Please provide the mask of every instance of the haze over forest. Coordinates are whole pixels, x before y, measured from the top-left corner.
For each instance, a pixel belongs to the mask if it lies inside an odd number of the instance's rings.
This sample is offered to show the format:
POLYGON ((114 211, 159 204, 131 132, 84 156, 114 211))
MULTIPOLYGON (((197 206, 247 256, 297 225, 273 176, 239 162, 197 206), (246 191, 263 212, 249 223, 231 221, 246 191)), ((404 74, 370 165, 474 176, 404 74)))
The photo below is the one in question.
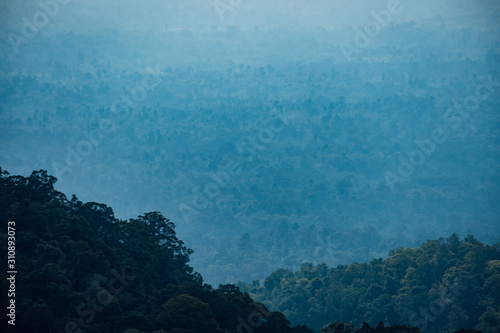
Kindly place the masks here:
POLYGON ((499 141, 500 75, 500 2, 468 0, 442 1, 297 1, 226 0, 132 1, 52 1, 4 0, 0 5, 0 166, 12 174, 27 175, 41 169, 58 178, 55 188, 70 197, 74 193, 80 200, 107 203, 119 218, 126 219, 156 210, 175 223, 178 236, 193 251, 190 264, 210 284, 245 282, 264 278, 280 268, 298 270, 304 262, 334 266, 383 258, 399 246, 415 247, 429 239, 472 234, 487 245, 500 241, 499 141))

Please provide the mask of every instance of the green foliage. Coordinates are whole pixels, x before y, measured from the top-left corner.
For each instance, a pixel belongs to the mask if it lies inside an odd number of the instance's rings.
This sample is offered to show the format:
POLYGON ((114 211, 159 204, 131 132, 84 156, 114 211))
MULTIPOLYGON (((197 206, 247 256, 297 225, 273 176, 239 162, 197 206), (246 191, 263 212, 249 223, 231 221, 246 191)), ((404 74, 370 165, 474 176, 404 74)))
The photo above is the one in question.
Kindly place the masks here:
POLYGON ((265 279, 264 285, 239 283, 242 290, 249 291, 254 299, 286 314, 292 324, 305 324, 317 331, 324 325, 330 322, 351 322, 356 325, 366 322, 373 325, 380 321, 392 324, 405 323, 435 332, 448 332, 465 327, 479 329, 485 332, 497 332, 500 327, 500 301, 500 252, 497 244, 492 246, 482 244, 473 236, 468 236, 462 240, 454 234, 447 239, 429 240, 417 248, 398 248, 390 252, 390 257, 386 259, 375 259, 368 263, 328 268, 324 265, 303 264, 300 270, 294 273, 283 269, 278 270, 265 279))
POLYGON ((186 294, 182 294, 167 301, 163 306, 164 311, 159 313, 156 318, 156 322, 167 328, 172 329, 178 327, 182 327, 188 329, 192 329, 196 331, 221 331, 213 316, 210 305, 201 301, 195 297, 186 294))
MULTIPOLYGON (((120 333, 178 333, 209 332, 224 333, 235 332, 239 324, 238 318, 246 318, 253 313, 268 313, 266 308, 254 302, 248 295, 232 285, 222 285, 216 290, 203 282, 201 276, 188 266, 189 256, 193 251, 177 238, 174 224, 158 212, 150 212, 127 221, 116 219, 112 209, 103 204, 93 202, 83 203, 74 196, 69 200, 61 193, 53 189, 56 179, 42 170, 33 172, 29 177, 11 176, 0 168, 0 221, 15 221, 17 230, 16 269, 23 274, 17 274, 16 289, 16 327, 19 332, 56 332, 69 331, 120 333)), ((273 313, 254 332, 290 332, 289 323, 281 314, 273 313)), ((2 279, 2 290, 8 290, 7 279, 2 279)))
MULTIPOLYGON (((470 235, 461 242, 455 234, 446 240, 429 241, 416 249, 396 249, 387 260, 378 259, 368 263, 329 268, 325 265, 303 264, 298 272, 282 269, 271 274, 262 284, 256 279, 251 285, 239 284, 252 292, 257 302, 235 285, 220 285, 216 290, 203 282, 201 276, 188 265, 191 251, 176 236, 174 224, 158 212, 150 212, 127 221, 116 219, 111 208, 96 202, 83 203, 74 196, 70 200, 54 189, 55 179, 42 170, 33 172, 30 177, 12 176, 0 169, 0 221, 16 221, 17 239, 16 269, 20 272, 16 285, 17 328, 21 331, 39 332, 80 330, 91 332, 189 333, 198 332, 226 333, 251 329, 258 333, 312 332, 305 326, 290 327, 290 322, 310 325, 316 332, 325 324, 333 321, 378 322, 419 324, 422 306, 434 317, 425 324, 437 332, 462 327, 475 327, 489 333, 498 330, 500 319, 497 296, 500 291, 500 246, 485 246, 470 235), (283 312, 269 312, 266 307, 273 307, 283 312), (437 307, 439 316, 433 314, 437 307), (443 302, 434 304, 437 298, 443 302)), ((4 290, 8 290, 5 278, 2 282, 4 290)))

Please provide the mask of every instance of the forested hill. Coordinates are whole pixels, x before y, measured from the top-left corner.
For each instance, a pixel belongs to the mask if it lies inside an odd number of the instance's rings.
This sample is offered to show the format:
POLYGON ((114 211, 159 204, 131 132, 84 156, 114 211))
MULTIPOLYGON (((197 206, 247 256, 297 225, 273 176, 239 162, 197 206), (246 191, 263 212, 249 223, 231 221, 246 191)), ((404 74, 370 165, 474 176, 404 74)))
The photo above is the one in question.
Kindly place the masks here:
MULTIPOLYGON (((54 190, 55 178, 42 171, 33 172, 29 177, 11 176, 0 168, 0 218, 6 230, 8 221, 15 221, 15 267, 17 271, 15 279, 15 323, 8 332, 107 332, 128 333, 151 332, 159 333, 234 332, 251 322, 254 332, 309 332, 303 327, 292 331, 287 320, 281 313, 271 312, 231 285, 222 285, 215 289, 202 282, 202 277, 188 265, 190 250, 176 236, 174 224, 157 212, 148 213, 128 221, 115 219, 112 209, 103 204, 93 202, 83 203, 74 196, 70 201, 61 193, 54 190)), ((9 283, 5 276, 2 280, 2 294, 9 289, 9 283)), ((2 252, 7 253, 6 242, 2 241, 2 252)), ((6 298, 1 304, 7 308, 6 298)))
POLYGON ((390 252, 390 257, 384 260, 376 259, 364 264, 353 263, 349 265, 330 268, 323 264, 317 265, 306 263, 296 272, 284 269, 277 270, 265 279, 262 286, 257 279, 251 284, 239 283, 241 289, 248 292, 255 300, 263 303, 270 308, 283 312, 291 322, 305 324, 315 330, 332 321, 352 322, 358 325, 364 321, 374 325, 380 320, 389 323, 408 323, 428 332, 451 332, 460 328, 477 329, 487 333, 500 332, 500 243, 490 246, 481 243, 473 236, 467 236, 462 240, 454 233, 450 238, 427 241, 418 248, 399 248, 390 252))
POLYGON ((115 218, 112 209, 104 204, 93 202, 83 203, 74 196, 70 199, 54 189, 55 178, 43 170, 33 172, 29 177, 11 176, 0 168, 0 220, 11 227, 9 243, 2 241, 2 251, 15 250, 14 267, 16 271, 14 284, 11 275, 2 279, 2 291, 13 289, 3 306, 9 307, 14 299, 15 317, 9 331, 36 333, 40 332, 173 333, 313 333, 304 323, 308 323, 318 331, 323 333, 352 332, 361 333, 422 332, 416 327, 396 325, 397 320, 418 325, 422 322, 413 318, 410 310, 430 302, 430 312, 434 310, 432 301, 440 292, 445 294, 445 308, 432 325, 442 327, 479 322, 479 327, 490 327, 484 332, 494 332, 499 322, 498 301, 494 298, 500 291, 498 247, 484 246, 471 236, 461 242, 454 236, 443 242, 428 242, 419 249, 397 249, 389 259, 328 269, 325 265, 305 265, 296 274, 280 269, 265 280, 264 287, 243 285, 264 302, 283 309, 289 318, 302 325, 292 327, 283 313, 273 311, 233 285, 221 285, 216 289, 204 283, 202 277, 188 265, 191 251, 176 236, 175 225, 159 212, 151 212, 126 221, 115 218), (356 323, 357 318, 371 322, 385 319, 394 325, 356 323), (347 324, 334 322, 338 320, 353 321, 347 324))

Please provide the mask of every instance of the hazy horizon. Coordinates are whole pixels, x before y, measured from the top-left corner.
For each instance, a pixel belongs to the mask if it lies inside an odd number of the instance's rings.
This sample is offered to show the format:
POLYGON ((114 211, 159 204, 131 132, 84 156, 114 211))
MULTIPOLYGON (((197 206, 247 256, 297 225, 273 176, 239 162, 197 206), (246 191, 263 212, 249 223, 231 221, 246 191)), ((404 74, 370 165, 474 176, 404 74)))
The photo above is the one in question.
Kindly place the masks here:
POLYGON ((194 251, 192 265, 212 284, 263 277, 279 267, 297 268, 304 261, 333 265, 383 256, 398 246, 416 246, 426 239, 473 234, 488 244, 499 240, 499 178, 498 130, 500 43, 500 1, 285 1, 218 0, 214 1, 153 1, 7 0, 0 3, 0 166, 12 174, 29 175, 32 170, 44 169, 60 179, 55 187, 69 197, 75 193, 80 200, 102 202, 113 208, 117 217, 127 219, 149 211, 160 211, 177 225, 178 236, 194 251), (469 103, 463 112, 455 105, 469 103))

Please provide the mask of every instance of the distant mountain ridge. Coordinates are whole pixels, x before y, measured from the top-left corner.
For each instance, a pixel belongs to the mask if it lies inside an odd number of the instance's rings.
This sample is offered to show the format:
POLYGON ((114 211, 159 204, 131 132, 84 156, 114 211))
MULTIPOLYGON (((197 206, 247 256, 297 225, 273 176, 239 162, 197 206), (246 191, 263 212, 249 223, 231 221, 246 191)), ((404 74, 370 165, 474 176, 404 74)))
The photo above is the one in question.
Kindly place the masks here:
MULTIPOLYGON (((446 110, 474 95, 481 78, 492 76, 497 83, 500 52, 495 34, 470 25, 442 26, 438 18, 431 24, 401 23, 388 26, 349 63, 338 46, 342 41, 351 44, 356 33, 350 26, 336 32, 318 27, 239 30, 234 28, 148 33, 108 30, 98 34, 64 33, 36 38, 11 59, 0 52, 0 131, 8 144, 0 145, 0 165, 17 174, 28 174, 35 168, 45 169, 58 178, 57 188, 69 197, 75 192, 82 201, 107 202, 123 220, 149 210, 166 212, 176 221, 178 234, 189 247, 198 249, 190 258, 207 281, 214 284, 235 282, 249 277, 263 279, 279 266, 298 270, 303 262, 326 263, 331 266, 380 257, 398 246, 417 246, 424 241, 457 232, 462 235, 473 234, 487 244, 494 244, 500 214, 498 177, 499 167, 496 144, 499 102, 496 83, 480 94, 492 93, 467 119, 446 110), (440 144, 400 182, 387 186, 386 171, 401 178, 402 159, 407 167, 411 152, 418 159, 419 143, 431 137, 437 127, 448 131, 446 141, 440 144), (212 175, 225 170, 231 160, 242 170, 224 188, 214 189, 212 175), (271 137, 263 137, 275 110, 291 118, 285 128, 271 137), (183 204, 201 211, 192 219, 185 219, 183 204), (207 199, 196 207, 192 200, 201 192, 207 199), (105 122, 115 125, 108 131, 105 122)), ((7 38, 0 40, 6 51, 12 52, 7 38)))

